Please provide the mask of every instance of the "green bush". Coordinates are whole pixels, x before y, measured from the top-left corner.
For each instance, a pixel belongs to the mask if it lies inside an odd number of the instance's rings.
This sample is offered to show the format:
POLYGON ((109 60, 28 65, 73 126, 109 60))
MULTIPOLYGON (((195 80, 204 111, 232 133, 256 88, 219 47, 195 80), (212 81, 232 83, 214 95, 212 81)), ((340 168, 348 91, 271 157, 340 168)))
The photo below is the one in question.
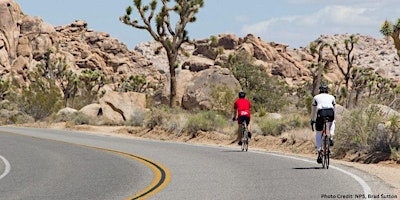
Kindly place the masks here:
POLYGON ((352 110, 347 114, 345 114, 341 119, 337 120, 337 129, 336 133, 337 137, 337 152, 342 156, 349 150, 359 151, 369 153, 376 152, 376 151, 396 154, 394 152, 399 149, 400 143, 400 125, 399 116, 389 116, 386 120, 379 107, 374 106, 370 106, 362 109, 361 108, 352 110))
POLYGON ((34 75, 35 76, 32 80, 31 84, 27 87, 22 87, 22 93, 20 94, 15 93, 15 94, 8 96, 9 100, 17 105, 17 109, 33 117, 35 121, 43 119, 58 111, 62 106, 63 99, 60 90, 54 83, 54 81, 41 77, 34 75))
POLYGON ((195 114, 191 116, 190 115, 185 128, 185 130, 191 134, 195 134, 199 131, 215 131, 224 127, 227 126, 227 118, 222 115, 214 111, 202 111, 200 112, 195 114))
POLYGON ((90 122, 90 121, 89 117, 85 114, 81 112, 76 112, 72 114, 71 113, 70 120, 71 121, 72 121, 74 125, 78 125, 89 124, 90 122))
POLYGON ((152 129, 156 127, 162 127, 165 123, 167 119, 169 114, 168 113, 169 108, 167 107, 162 106, 160 107, 156 107, 152 108, 148 113, 147 112, 144 121, 145 128, 146 127, 152 129))
POLYGON ((260 109, 266 109, 270 112, 275 112, 280 111, 283 107, 289 103, 285 97, 288 92, 288 88, 284 81, 282 81, 277 78, 269 76, 264 68, 260 65, 256 65, 254 62, 254 58, 246 52, 243 52, 234 56, 230 56, 228 62, 223 65, 231 69, 232 73, 239 82, 242 88, 247 94, 247 98, 251 101, 252 105, 252 110, 257 111, 260 109))
POLYGON ((253 117, 253 123, 257 124, 257 126, 260 130, 262 135, 266 136, 267 135, 277 136, 282 134, 284 132, 295 129, 304 127, 309 126, 308 123, 309 118, 306 118, 308 117, 300 114, 292 113, 290 115, 280 118, 276 119, 267 117, 269 116, 261 117, 253 117))
POLYGON ((129 119, 126 123, 125 121, 125 125, 132 126, 143 126, 145 116, 145 112, 143 110, 137 109, 139 110, 135 110, 134 114, 131 116, 130 121, 129 119))
POLYGON ((215 103, 214 107, 215 106, 214 110, 218 111, 224 113, 222 114, 230 115, 232 114, 233 104, 237 96, 236 94, 240 91, 234 91, 229 88, 226 84, 221 84, 223 85, 213 85, 211 88, 211 97, 214 101, 215 103))

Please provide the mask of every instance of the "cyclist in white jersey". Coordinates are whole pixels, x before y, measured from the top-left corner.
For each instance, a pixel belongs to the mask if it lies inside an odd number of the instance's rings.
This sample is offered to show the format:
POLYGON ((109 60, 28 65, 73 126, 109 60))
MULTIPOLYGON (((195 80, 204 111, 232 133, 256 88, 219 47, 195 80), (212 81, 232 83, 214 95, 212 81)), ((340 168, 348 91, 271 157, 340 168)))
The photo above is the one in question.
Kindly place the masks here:
POLYGON ((317 162, 319 163, 323 162, 320 154, 322 143, 322 131, 324 123, 324 118, 328 118, 328 122, 329 132, 331 136, 330 140, 330 146, 333 146, 333 138, 335 126, 334 120, 335 114, 335 97, 327 93, 329 89, 327 85, 322 85, 318 88, 320 89, 320 94, 314 96, 312 103, 312 110, 310 123, 312 127, 315 122, 316 134, 315 139, 317 147, 318 155, 317 162))

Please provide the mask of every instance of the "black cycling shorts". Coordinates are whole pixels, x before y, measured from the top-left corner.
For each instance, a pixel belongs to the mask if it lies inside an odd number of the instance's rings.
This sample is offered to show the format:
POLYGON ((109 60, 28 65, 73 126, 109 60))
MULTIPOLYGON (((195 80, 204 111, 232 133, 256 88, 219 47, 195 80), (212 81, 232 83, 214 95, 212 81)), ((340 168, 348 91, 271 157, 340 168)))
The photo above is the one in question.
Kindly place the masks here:
POLYGON ((322 109, 318 110, 317 115, 316 122, 315 126, 317 131, 322 131, 323 129, 324 123, 324 119, 326 119, 329 121, 327 122, 332 122, 334 120, 335 116, 334 110, 331 108, 327 109, 322 109))
POLYGON ((240 124, 244 121, 246 121, 246 125, 249 125, 250 119, 250 117, 248 116, 240 116, 238 119, 238 123, 240 124))

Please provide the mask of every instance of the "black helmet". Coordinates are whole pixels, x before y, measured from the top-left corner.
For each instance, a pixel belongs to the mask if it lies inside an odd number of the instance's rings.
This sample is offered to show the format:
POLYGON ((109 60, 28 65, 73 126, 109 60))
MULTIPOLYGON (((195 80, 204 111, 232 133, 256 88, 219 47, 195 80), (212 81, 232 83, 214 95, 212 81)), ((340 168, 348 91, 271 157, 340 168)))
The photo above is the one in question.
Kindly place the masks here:
POLYGON ((320 93, 327 93, 329 89, 330 88, 326 85, 322 85, 319 87, 320 93))
POLYGON ((241 92, 240 91, 238 95, 239 97, 240 98, 245 98, 246 93, 242 91, 241 92))

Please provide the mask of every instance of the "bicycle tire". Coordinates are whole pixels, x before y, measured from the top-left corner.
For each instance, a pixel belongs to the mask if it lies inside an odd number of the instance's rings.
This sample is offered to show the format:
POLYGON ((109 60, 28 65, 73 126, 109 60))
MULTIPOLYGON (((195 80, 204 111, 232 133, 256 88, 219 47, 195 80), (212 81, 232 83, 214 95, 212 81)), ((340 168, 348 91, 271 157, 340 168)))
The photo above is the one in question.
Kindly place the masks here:
POLYGON ((326 157, 324 156, 326 156, 325 151, 326 153, 325 137, 323 134, 322 139, 322 143, 323 141, 322 146, 322 153, 321 151, 322 156, 321 154, 322 160, 322 167, 324 170, 325 166, 325 161, 326 157))
POLYGON ((323 147, 322 164, 322 168, 330 169, 329 168, 330 156, 329 143, 329 139, 326 131, 327 127, 327 120, 325 120, 323 128, 322 138, 323 140, 323 144, 322 149, 323 147))
POLYGON ((324 153, 323 158, 323 168, 324 168, 328 169, 329 167, 329 146, 328 146, 329 144, 327 140, 328 140, 328 138, 326 134, 324 137, 324 150, 323 155, 324 153))

